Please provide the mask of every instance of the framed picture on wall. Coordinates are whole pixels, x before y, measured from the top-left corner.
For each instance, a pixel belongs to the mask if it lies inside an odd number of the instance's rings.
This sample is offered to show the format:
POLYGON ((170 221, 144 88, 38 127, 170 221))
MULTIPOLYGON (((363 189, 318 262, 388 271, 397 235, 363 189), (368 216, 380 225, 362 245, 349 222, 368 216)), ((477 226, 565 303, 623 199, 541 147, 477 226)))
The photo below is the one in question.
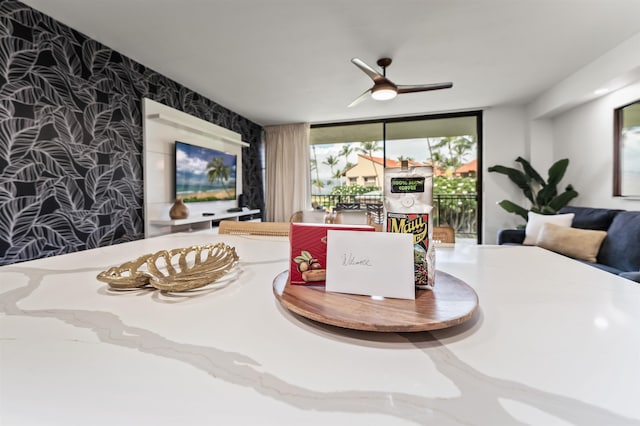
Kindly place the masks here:
POLYGON ((638 100, 614 110, 614 181, 613 195, 623 197, 640 197, 640 100, 638 100))

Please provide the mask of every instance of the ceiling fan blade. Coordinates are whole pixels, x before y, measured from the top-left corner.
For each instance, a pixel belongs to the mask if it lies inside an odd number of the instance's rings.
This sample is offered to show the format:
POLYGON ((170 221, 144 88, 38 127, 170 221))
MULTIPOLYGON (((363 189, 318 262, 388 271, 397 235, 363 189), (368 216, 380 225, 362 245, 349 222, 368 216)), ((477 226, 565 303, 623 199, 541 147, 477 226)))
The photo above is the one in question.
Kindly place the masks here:
POLYGON ((380 81, 378 80, 384 79, 384 76, 378 72, 361 60, 357 58, 353 58, 352 57, 351 62, 359 68, 365 73, 375 82, 380 81))
POLYGON ((364 92, 348 105, 348 107, 352 107, 355 106, 363 101, 368 98, 371 91, 371 89, 369 89, 364 92))
POLYGON ((398 90, 397 90, 399 94, 406 93, 411 93, 428 91, 444 89, 453 88, 453 82, 445 82, 441 83, 418 85, 397 85, 398 90))

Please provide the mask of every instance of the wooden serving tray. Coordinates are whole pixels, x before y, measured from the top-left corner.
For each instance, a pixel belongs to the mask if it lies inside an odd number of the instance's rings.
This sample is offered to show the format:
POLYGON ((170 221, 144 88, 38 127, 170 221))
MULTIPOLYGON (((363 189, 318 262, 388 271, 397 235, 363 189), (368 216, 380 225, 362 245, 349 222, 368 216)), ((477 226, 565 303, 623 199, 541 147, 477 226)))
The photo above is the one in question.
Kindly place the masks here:
POLYGON ((478 308, 478 296, 472 288, 458 278, 441 271, 436 271, 434 290, 416 290, 416 300, 386 298, 379 300, 368 296, 326 292, 324 286, 291 285, 288 278, 289 272, 285 271, 277 276, 273 282, 273 292, 282 306, 295 313, 315 321, 340 327, 358 330, 386 332, 412 332, 442 329, 460 324, 471 318, 478 308))

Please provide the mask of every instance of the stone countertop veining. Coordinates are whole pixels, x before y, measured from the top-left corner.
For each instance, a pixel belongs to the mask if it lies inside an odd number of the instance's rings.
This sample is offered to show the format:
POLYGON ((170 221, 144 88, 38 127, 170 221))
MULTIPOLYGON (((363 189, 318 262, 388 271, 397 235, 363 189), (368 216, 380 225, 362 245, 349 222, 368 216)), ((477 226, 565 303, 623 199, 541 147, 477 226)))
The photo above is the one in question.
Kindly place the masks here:
POLYGON ((636 365, 640 354, 640 286, 536 247, 464 246, 437 249, 436 267, 465 281, 479 293, 480 311, 464 325, 434 332, 400 334, 361 332, 319 324, 292 314, 276 302, 271 287, 276 274, 288 268, 289 244, 283 238, 226 236, 201 232, 178 234, 0 267, 0 421, 3 425, 224 424, 387 425, 392 424, 483 425, 523 424, 640 425, 640 409, 635 398, 640 392, 640 372, 636 365), (148 252, 221 240, 236 248, 241 261, 226 285, 173 294, 144 290, 116 292, 94 278, 101 271, 148 252))

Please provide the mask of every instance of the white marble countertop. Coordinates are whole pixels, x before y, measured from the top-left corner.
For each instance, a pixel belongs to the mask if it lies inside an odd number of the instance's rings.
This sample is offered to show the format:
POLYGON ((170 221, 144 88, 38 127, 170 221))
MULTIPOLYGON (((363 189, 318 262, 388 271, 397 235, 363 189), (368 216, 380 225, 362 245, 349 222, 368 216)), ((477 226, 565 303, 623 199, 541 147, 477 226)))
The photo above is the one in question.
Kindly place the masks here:
POLYGON ((360 332, 323 325, 296 316, 280 306, 272 293, 272 281, 278 273, 288 268, 288 240, 280 238, 226 236, 206 231, 165 236, 51 258, 0 267, 0 424, 4 425, 344 425, 500 425, 523 424, 556 425, 640 425, 640 285, 535 247, 464 246, 437 248, 437 268, 463 279, 476 290, 480 300, 479 314, 461 326, 435 332, 405 334, 360 332), (241 262, 224 288, 206 288, 187 294, 168 295, 150 291, 114 292, 94 277, 101 271, 147 252, 223 240, 237 249, 241 262))

